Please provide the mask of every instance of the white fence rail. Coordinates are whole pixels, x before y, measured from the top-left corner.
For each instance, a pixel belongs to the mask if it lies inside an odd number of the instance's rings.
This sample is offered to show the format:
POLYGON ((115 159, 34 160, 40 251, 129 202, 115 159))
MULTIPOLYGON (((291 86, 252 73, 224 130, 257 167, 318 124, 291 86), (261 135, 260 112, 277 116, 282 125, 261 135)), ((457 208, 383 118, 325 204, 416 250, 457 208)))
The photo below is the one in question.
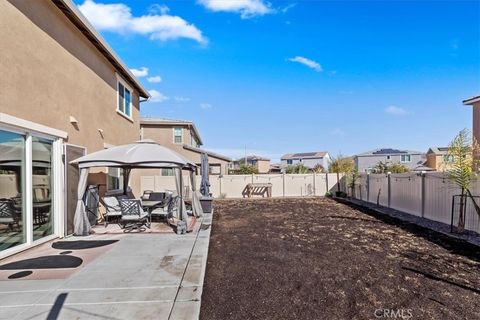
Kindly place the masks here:
MULTIPOLYGON (((444 173, 427 173, 423 174, 409 173, 403 174, 362 174, 355 186, 355 195, 352 190, 348 190, 349 195, 361 200, 382 205, 414 215, 447 224, 451 224, 452 214, 452 199, 454 195, 459 195, 462 191, 452 183, 444 173)), ((480 232, 480 222, 473 206, 469 205, 467 208, 465 229, 477 232, 480 232)), ((480 195, 480 181, 473 181, 471 187, 473 195, 480 195)))
MULTIPOLYGON (((272 183, 272 197, 291 197, 314 196, 323 196, 328 192, 332 192, 338 191, 337 174, 290 174, 246 175, 226 175, 222 176, 214 175, 210 176, 209 180, 211 185, 210 190, 214 198, 242 198, 242 192, 249 183, 272 183)), ((175 184, 174 177, 166 176, 142 176, 140 180, 140 188, 142 193, 146 190, 158 191, 165 190, 175 190, 175 184)), ((187 176, 183 176, 185 185, 189 186, 190 180, 187 176)), ((200 185, 200 176, 197 179, 197 189, 200 185)), ((344 184, 340 183, 341 190, 344 191, 344 184)), ((342 180, 343 175, 340 175, 340 180, 342 180)))

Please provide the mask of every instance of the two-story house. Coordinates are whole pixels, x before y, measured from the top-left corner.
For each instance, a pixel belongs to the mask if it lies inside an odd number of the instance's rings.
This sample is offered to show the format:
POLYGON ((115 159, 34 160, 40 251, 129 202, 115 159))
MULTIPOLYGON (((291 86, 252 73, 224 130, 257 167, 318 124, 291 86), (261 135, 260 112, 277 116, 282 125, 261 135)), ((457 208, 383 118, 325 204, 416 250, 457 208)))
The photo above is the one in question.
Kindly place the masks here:
POLYGON ((356 167, 359 172, 371 172, 375 166, 381 162, 389 164, 395 163, 399 163, 405 166, 411 170, 415 170, 416 168, 421 166, 425 163, 426 159, 425 153, 416 151, 402 150, 395 149, 389 148, 382 148, 359 154, 354 156, 354 159, 356 167))
POLYGON ((432 147, 427 151, 426 158, 427 156, 426 167, 430 168, 436 171, 447 171, 451 166, 452 159, 452 155, 448 154, 449 147, 432 147))
POLYGON ((473 107, 473 123, 472 132, 473 136, 477 142, 478 143, 480 143, 480 96, 476 96, 471 98, 470 98, 463 101, 463 105, 468 105, 473 107))
POLYGON ((270 159, 263 157, 255 155, 249 155, 249 156, 238 159, 234 161, 233 166, 231 166, 232 171, 233 170, 238 170, 243 165, 248 165, 253 167, 257 169, 258 173, 262 174, 269 173, 270 171, 270 159))
POLYGON ((328 171, 331 162, 331 158, 328 152, 322 151, 318 151, 316 152, 312 152, 294 153, 286 154, 281 157, 281 166, 284 168, 294 165, 301 164, 311 169, 318 168, 316 167, 321 166, 324 170, 328 171))
MULTIPOLYGON (((158 143, 175 151, 182 155, 186 158, 196 163, 200 166, 202 153, 208 154, 210 174, 215 175, 219 175, 228 174, 228 167, 231 160, 230 158, 219 154, 202 149, 203 143, 196 125, 192 121, 157 118, 141 118, 140 123, 141 128, 140 134, 142 139, 151 139, 158 143)), ((168 169, 162 169, 160 175, 169 175, 174 174, 168 169)), ((140 173, 144 175, 147 173, 140 173)))
MULTIPOLYGON (((52 239, 72 233, 74 211, 77 196, 78 170, 68 162, 86 153, 99 150, 109 146, 130 143, 139 139, 139 100, 148 98, 149 94, 115 53, 70 0, 2 0, 0 4, 0 86, 1 90, 0 113, 0 258, 52 239)), ((104 169, 92 173, 90 183, 107 185, 109 189, 118 189, 120 181, 118 170, 109 173, 104 169)))

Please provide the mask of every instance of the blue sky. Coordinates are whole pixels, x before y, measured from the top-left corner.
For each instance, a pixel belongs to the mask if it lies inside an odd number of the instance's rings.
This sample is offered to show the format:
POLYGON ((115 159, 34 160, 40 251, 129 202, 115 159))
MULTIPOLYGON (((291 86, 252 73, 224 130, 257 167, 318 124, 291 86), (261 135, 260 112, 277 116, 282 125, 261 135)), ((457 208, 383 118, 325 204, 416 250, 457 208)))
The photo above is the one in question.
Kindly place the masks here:
POLYGON ((462 105, 461 100, 480 94, 480 1, 281 1, 243 0, 153 1, 132 0, 76 0, 82 11, 129 67, 135 69, 141 80, 154 97, 153 101, 141 104, 141 112, 145 116, 195 120, 205 143, 204 147, 234 157, 242 156, 246 145, 247 151, 278 160, 283 153, 327 150, 334 155, 340 152, 349 155, 380 147, 391 147, 426 151, 430 146, 444 146, 462 129, 471 127, 471 108, 462 105))

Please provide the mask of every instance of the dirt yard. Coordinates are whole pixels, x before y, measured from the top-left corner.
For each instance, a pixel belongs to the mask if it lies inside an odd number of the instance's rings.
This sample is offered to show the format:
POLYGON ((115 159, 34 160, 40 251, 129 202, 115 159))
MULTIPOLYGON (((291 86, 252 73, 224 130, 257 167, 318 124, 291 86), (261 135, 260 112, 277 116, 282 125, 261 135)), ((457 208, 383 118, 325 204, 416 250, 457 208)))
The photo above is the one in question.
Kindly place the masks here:
POLYGON ((480 319, 480 252, 477 248, 410 224, 359 210, 332 200, 316 199, 222 200, 216 202, 205 283, 201 308, 201 320, 223 319, 442 319, 480 319))

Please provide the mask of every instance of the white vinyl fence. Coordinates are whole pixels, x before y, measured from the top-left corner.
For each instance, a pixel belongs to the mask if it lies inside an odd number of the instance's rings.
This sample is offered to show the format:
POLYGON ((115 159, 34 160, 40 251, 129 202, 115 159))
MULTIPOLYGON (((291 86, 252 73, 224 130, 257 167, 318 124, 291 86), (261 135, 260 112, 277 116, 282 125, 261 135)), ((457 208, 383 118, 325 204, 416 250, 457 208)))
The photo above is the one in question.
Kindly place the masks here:
MULTIPOLYGON (((461 194, 461 190, 452 183, 444 173, 435 173, 418 174, 416 173, 394 174, 362 174, 355 186, 355 190, 353 195, 353 190, 348 190, 349 195, 358 199, 388 207, 421 217, 451 225, 452 213, 453 196, 461 194)), ((480 232, 480 222, 473 205, 467 205, 467 210, 465 218, 465 229, 480 232)), ((471 189, 474 196, 480 195, 480 181, 473 181, 471 189)))
MULTIPOLYGON (((211 185, 210 190, 214 198, 242 198, 242 192, 249 183, 272 183, 272 197, 293 197, 316 196, 323 196, 328 192, 334 193, 338 189, 337 178, 337 174, 286 174, 230 175, 219 176, 217 175, 210 175, 209 180, 211 185)), ((158 191, 167 190, 175 190, 175 184, 174 177, 166 176, 141 176, 140 187, 142 193, 146 190, 158 191)), ((190 179, 184 175, 184 184, 189 187, 190 179)), ((199 188, 201 178, 197 176, 197 188, 199 188)), ((340 183, 341 190, 345 192, 344 184, 340 183)), ((340 180, 342 180, 343 175, 340 175, 340 180)))

